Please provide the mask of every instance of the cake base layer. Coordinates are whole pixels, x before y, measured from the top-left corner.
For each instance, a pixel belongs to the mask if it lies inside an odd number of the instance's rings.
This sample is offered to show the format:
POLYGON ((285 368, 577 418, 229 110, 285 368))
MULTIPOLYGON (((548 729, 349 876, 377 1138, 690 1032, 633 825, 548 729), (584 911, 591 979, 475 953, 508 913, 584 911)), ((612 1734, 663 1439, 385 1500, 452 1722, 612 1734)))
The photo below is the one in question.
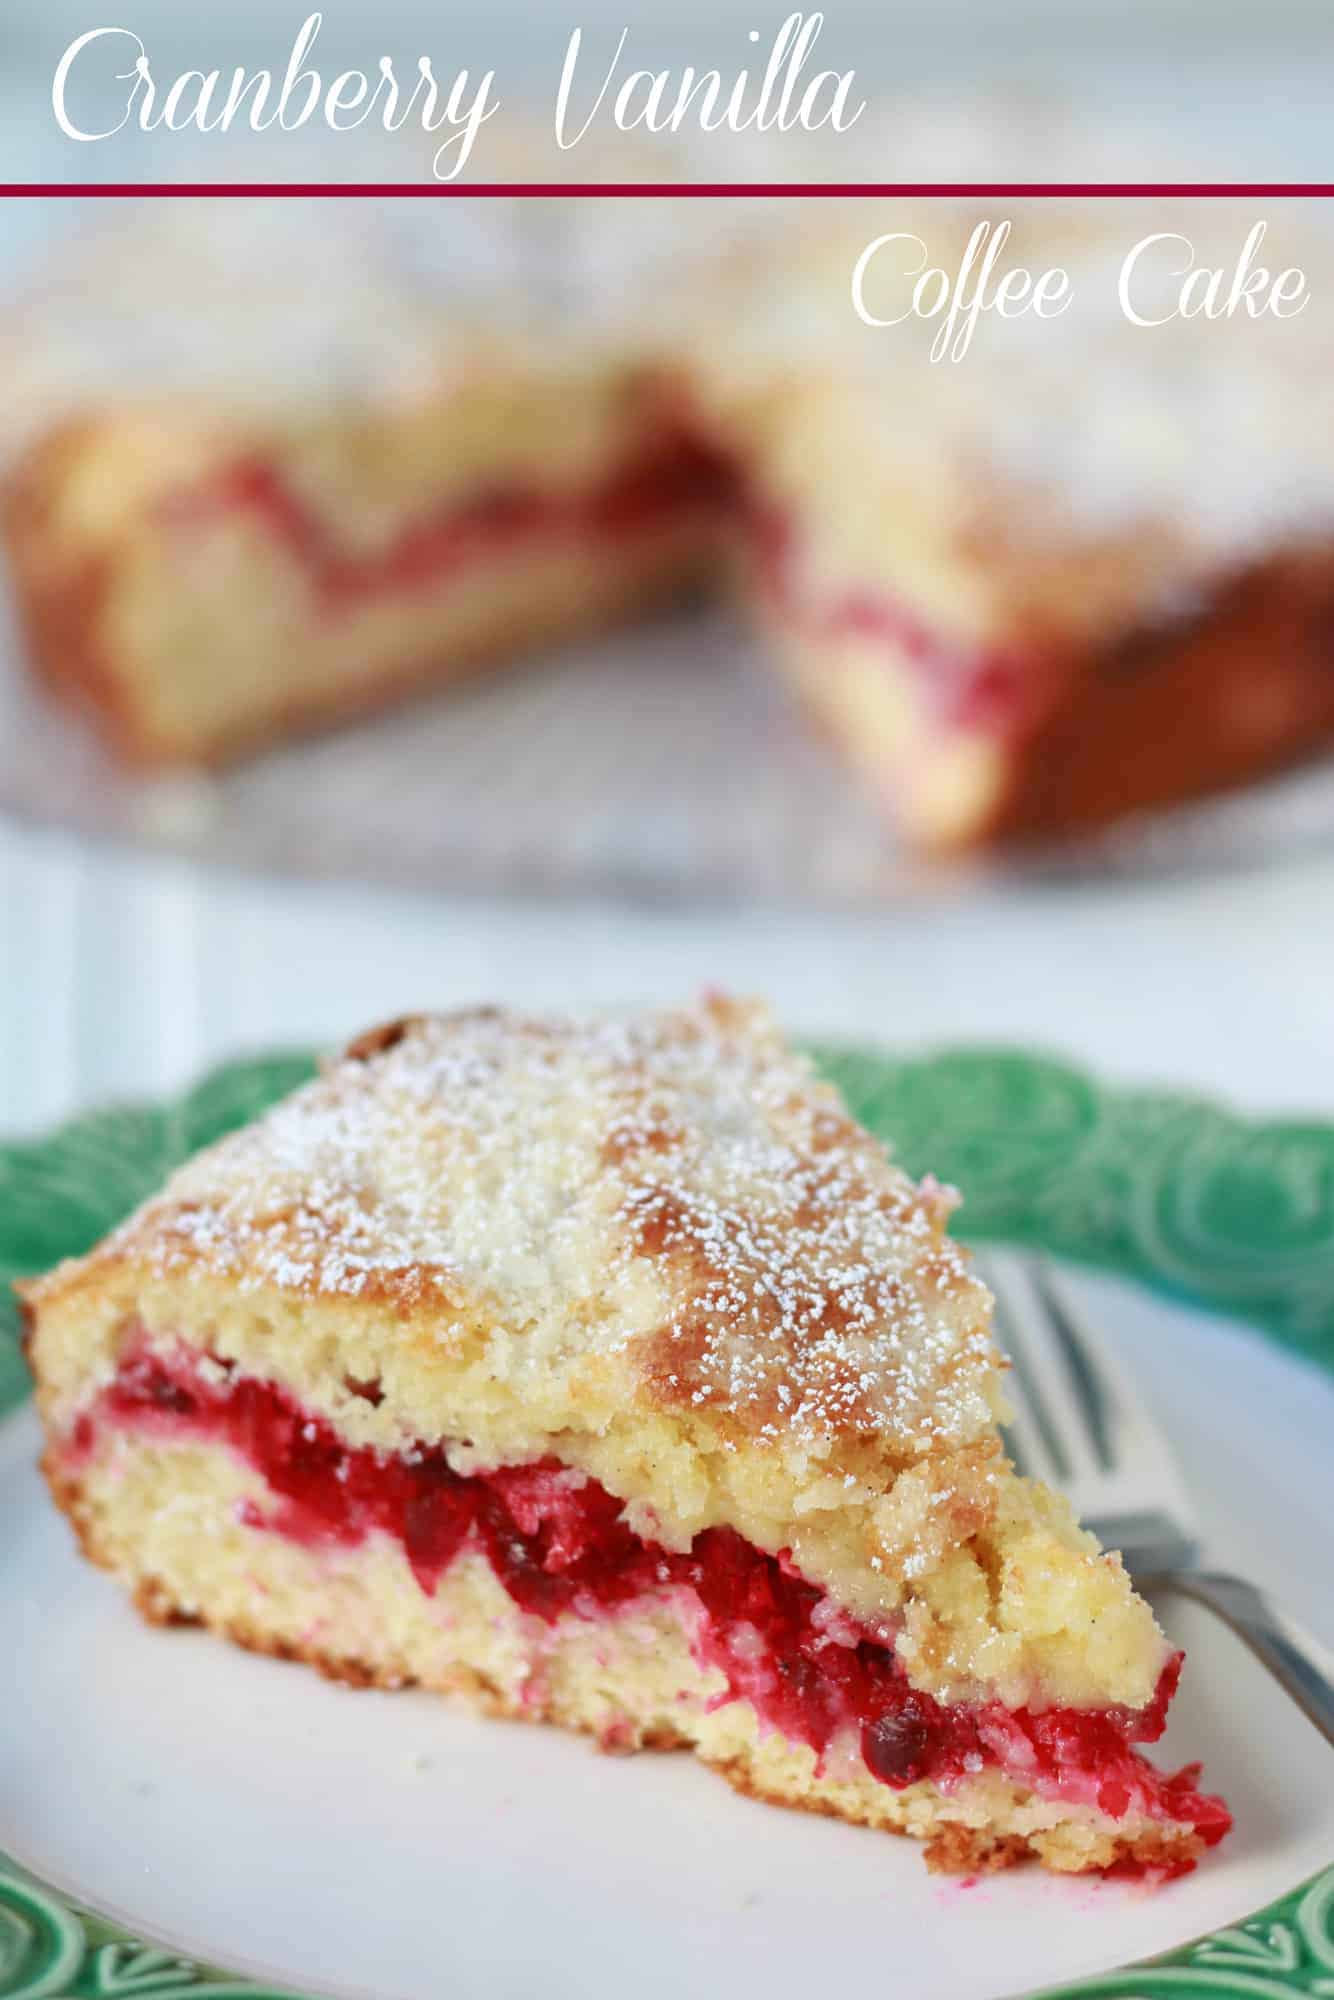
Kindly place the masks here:
MULTIPOLYGON (((76 1454, 49 1452, 45 1466, 55 1497, 74 1524, 86 1554, 127 1581, 143 1614, 160 1623, 201 1623, 252 1649, 313 1664, 336 1678, 365 1686, 418 1686, 464 1695, 490 1713, 561 1725, 589 1733, 607 1750, 689 1747, 743 1792, 923 1840, 930 1866, 954 1870, 995 1869, 1034 1856, 1051 1870, 1176 1874, 1192 1866, 1208 1838, 1196 1825, 1132 1809, 1116 1819, 1094 1806, 1041 1796, 998 1770, 962 1776, 948 1785, 880 1783, 862 1761, 855 1735, 833 1742, 824 1755, 763 1725, 749 1702, 730 1698, 727 1676, 702 1658, 684 1593, 634 1599, 595 1619, 569 1610, 541 1618, 516 1604, 485 1555, 469 1548, 455 1557, 427 1592, 404 1547, 377 1531, 352 1546, 309 1543, 259 1526, 275 1497, 263 1477, 226 1447, 110 1431, 76 1454)), ((1190 1772, 1179 1779, 1182 1801, 1198 1809, 1190 1772)))

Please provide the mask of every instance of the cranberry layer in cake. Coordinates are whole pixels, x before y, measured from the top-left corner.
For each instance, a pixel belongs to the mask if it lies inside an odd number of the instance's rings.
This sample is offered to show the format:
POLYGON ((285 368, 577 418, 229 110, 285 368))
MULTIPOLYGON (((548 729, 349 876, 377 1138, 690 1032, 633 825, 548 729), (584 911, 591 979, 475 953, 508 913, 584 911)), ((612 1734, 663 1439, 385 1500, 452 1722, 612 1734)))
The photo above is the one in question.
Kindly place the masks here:
MULTIPOLYGON (((1132 268, 1131 305, 1156 325, 1136 326, 1119 303, 1122 261, 1151 232, 1185 231, 1199 265, 1231 268, 1254 217, 1150 206, 1114 211, 1101 228, 1016 210, 995 272, 1065 270, 1071 291, 1059 317, 906 318, 916 272, 965 270, 976 218, 875 208, 802 248, 783 305, 770 315, 726 305, 696 363, 695 391, 715 435, 726 435, 743 480, 747 582, 775 659, 803 704, 918 845, 944 848, 1097 827, 1127 813, 1241 781, 1334 738, 1334 321, 1317 297, 1296 317, 1171 318, 1187 253, 1175 236, 1146 250, 1132 268), (856 318, 849 279, 863 253, 889 231, 902 232, 865 263, 861 299, 875 327, 856 318)), ((1329 247, 1278 214, 1256 256, 1273 273, 1291 264, 1319 270, 1329 247)), ((750 278, 752 308, 773 282, 762 268, 750 278)), ((989 243, 984 233, 972 256, 972 286, 989 243)))
POLYGON ((327 203, 176 204, 94 241, 8 331, 24 434, 5 485, 4 524, 31 653, 46 681, 77 704, 121 754, 142 762, 209 762, 402 694, 588 631, 696 585, 711 562, 718 500, 718 463, 663 410, 629 311, 676 240, 668 213, 615 218, 558 201, 446 204, 414 219, 384 204, 372 219, 327 203))
POLYGON ((1226 1808, 1197 1789, 1197 1768, 1164 1774, 1139 1749, 1159 1735, 1181 1665, 1114 1555, 1102 1554, 1054 1494, 1017 1476, 1003 1457, 989 1298, 946 1233, 951 1195, 898 1170, 756 1008, 714 999, 672 1014, 583 1024, 482 1012, 405 1021, 362 1038, 320 1079, 194 1161, 98 1249, 25 1288, 50 1487, 91 1558, 118 1574, 151 1619, 192 1622, 361 1683, 461 1691, 490 1711, 588 1730, 607 1748, 688 1746, 745 1792, 920 1838, 934 1867, 992 1869, 1033 1855, 1055 1870, 1184 1871, 1228 1829, 1226 1808))

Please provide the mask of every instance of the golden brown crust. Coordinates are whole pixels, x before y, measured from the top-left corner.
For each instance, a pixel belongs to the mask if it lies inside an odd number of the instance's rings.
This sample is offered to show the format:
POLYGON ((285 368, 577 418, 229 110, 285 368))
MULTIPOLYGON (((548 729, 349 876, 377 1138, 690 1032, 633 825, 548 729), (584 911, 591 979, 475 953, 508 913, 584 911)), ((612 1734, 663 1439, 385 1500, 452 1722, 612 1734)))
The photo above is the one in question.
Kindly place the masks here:
POLYGON ((1134 630, 1109 647, 1093 645, 1050 679, 1044 711, 1007 750, 1003 791, 975 836, 985 839, 1032 839, 1109 824, 1129 811, 1159 807, 1232 785, 1292 760, 1334 736, 1334 553, 1323 549, 1295 553, 1232 574, 1194 614, 1134 630))
POLYGON ((32 667, 61 701, 96 718, 98 729, 117 755, 131 764, 152 760, 157 750, 109 653, 105 614, 120 562, 116 542, 101 546, 78 542, 61 527, 59 516, 64 485, 98 429, 89 419, 59 425, 30 448, 0 490, 0 527, 9 557, 15 603, 32 667))
MULTIPOLYGON (((1050 1856, 1051 1836, 1045 1832, 1028 1837, 946 1819, 923 1839, 923 1853, 927 1868, 936 1873, 969 1875, 999 1872, 1033 1859, 1061 1868, 1050 1856)), ((1173 1874, 1195 1865, 1205 1844, 1188 1829, 1172 1826, 1105 1838, 1096 1866, 1099 1871, 1122 1869, 1128 1872, 1173 1874)), ((834 1819, 855 1818, 840 1801, 817 1792, 804 1792, 757 1778, 752 1764, 743 1757, 726 1760, 705 1759, 742 1796, 834 1819)), ((907 1828, 876 1822, 877 1829, 904 1834, 907 1828)))
POLYGON ((426 1018, 418 1013, 402 1016, 366 1031, 348 1043, 343 1053, 344 1061, 365 1062, 396 1047, 426 1018))
POLYGON ((16 1290, 15 1295, 19 1331, 18 1335, 20 1351, 25 1360, 29 1359, 35 1328, 35 1315, 34 1308, 22 1293, 16 1290))
MULTIPOLYGON (((131 1599, 144 1622, 166 1629, 198 1629, 206 1623, 198 1613, 186 1610, 176 1601, 163 1581, 154 1577, 142 1577, 136 1582, 131 1599)), ((80 1541, 84 1554, 88 1554, 88 1537, 80 1532, 80 1541)), ((106 1562, 98 1565, 109 1569, 113 1564, 106 1562)))
POLYGON ((997 1873, 1028 1859, 1033 1851, 1029 1843, 1016 1836, 995 1835, 983 1830, 964 1827, 956 1823, 941 1828, 926 1842, 924 1856, 928 1869, 937 1873, 962 1874, 997 1873))

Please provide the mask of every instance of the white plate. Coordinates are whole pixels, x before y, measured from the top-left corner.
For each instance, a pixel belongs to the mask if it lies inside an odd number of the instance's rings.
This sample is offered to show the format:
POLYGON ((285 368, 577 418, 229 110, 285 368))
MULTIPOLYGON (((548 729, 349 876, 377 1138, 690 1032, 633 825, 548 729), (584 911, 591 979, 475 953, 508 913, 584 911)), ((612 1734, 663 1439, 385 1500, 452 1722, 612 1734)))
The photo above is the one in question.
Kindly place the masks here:
MULTIPOLYGON (((243 1655, 194 1632, 161 1633, 140 1625, 115 1585, 79 1562, 34 1473, 37 1425, 28 1411, 0 1426, 0 1615, 7 1686, 0 1707, 0 1848, 73 1897, 178 1950, 304 1989, 420 2000, 446 1993, 488 2000, 663 2000, 752 1993, 793 2000, 846 1985, 893 2000, 992 2000, 1120 1966, 1247 1916, 1334 1858, 1334 1757, 1239 1646, 1201 1614, 1164 1608, 1191 1661, 1161 1756, 1179 1761, 1206 1752, 1207 1778, 1234 1806, 1236 1832, 1193 1876, 1155 1894, 1137 1885, 1060 1882, 1025 1870, 971 1887, 927 1876, 915 1846, 748 1802, 685 1758, 608 1759, 560 1733, 478 1720, 428 1695, 348 1692, 298 1669, 243 1655)), ((1334 1515, 1334 1384, 1221 1321, 1164 1304, 1118 1281, 1080 1279, 1175 1436, 1217 1556, 1258 1576, 1328 1636, 1334 1619, 1328 1534, 1334 1515)))

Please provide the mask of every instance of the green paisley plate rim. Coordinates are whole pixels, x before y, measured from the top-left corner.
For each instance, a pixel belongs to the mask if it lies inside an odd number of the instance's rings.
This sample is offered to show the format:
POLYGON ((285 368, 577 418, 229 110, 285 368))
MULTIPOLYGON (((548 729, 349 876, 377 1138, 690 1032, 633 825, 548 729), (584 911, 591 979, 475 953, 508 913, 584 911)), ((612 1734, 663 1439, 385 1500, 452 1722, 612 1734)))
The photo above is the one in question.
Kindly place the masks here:
MULTIPOLYGON (((859 1117, 889 1140, 910 1171, 930 1170, 967 1190, 959 1235, 1031 1246, 1127 1276, 1244 1320, 1309 1361, 1334 1369, 1334 1123, 1314 1118, 1248 1119, 1200 1095, 1106 1085, 1069 1060, 1020 1049, 966 1047, 910 1056, 822 1043, 811 1052, 859 1117)), ((313 1074, 315 1058, 296 1052, 235 1060, 169 1103, 112 1108, 78 1118, 51 1135, 0 1147, 0 1418, 20 1404, 29 1390, 9 1283, 90 1246, 194 1151, 252 1117, 313 1074)), ((174 1955, 75 1904, 0 1855, 0 2000, 192 1999, 207 1994, 281 2000, 280 1991, 174 1955)), ((1334 1870, 1332 1866, 1255 1915, 1139 1966, 1044 1990, 1039 2000, 1225 2000, 1334 1999, 1334 1870)))

